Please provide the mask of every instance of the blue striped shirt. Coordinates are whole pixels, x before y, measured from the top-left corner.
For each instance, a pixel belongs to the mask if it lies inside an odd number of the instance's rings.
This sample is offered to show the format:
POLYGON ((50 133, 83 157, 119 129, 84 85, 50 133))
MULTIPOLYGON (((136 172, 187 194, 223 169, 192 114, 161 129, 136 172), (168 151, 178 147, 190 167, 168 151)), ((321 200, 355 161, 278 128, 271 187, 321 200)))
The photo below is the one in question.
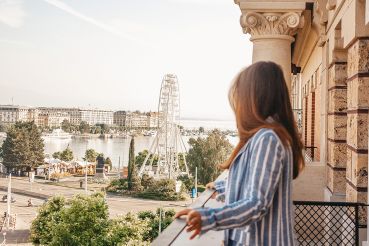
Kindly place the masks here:
POLYGON ((229 171, 227 182, 216 182, 215 187, 219 194, 218 198, 224 198, 225 193, 225 206, 218 208, 199 208, 195 210, 200 211, 202 222, 202 233, 211 230, 225 230, 224 245, 279 245, 284 246, 295 245, 293 223, 292 198, 291 200, 292 170, 293 165, 292 156, 292 151, 290 147, 285 147, 275 132, 270 129, 261 129, 245 144, 236 157, 229 171))

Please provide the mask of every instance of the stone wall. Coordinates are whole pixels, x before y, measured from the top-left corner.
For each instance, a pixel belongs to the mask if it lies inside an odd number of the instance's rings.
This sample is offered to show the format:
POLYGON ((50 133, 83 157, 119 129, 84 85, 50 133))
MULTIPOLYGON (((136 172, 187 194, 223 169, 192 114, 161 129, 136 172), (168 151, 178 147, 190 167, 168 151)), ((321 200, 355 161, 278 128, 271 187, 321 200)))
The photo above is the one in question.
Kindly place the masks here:
POLYGON ((347 92, 348 96, 347 105, 348 106, 347 113, 347 167, 346 178, 347 182, 346 189, 346 200, 354 202, 367 202, 368 156, 368 119, 369 97, 369 39, 358 38, 348 49, 348 57, 347 72, 348 76, 347 83, 347 92))
POLYGON ((347 160, 346 157, 347 146, 346 142, 347 128, 347 89, 346 80, 347 76, 346 67, 347 67, 346 62, 334 62, 329 66, 328 81, 328 138, 327 145, 328 143, 327 168, 327 188, 334 194, 344 194, 346 190, 345 183, 346 164, 347 160))

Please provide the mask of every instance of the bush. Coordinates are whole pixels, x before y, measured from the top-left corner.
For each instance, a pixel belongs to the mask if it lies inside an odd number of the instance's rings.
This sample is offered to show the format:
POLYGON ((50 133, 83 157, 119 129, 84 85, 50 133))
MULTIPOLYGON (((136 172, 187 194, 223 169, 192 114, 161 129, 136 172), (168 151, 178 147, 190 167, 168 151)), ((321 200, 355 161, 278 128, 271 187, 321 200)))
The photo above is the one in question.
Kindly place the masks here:
POLYGON ((146 189, 147 189, 155 184, 155 182, 154 178, 149 176, 150 175, 144 174, 143 173, 141 180, 141 184, 145 190, 146 189))
MULTIPOLYGON (((148 226, 149 230, 145 233, 143 235, 143 240, 148 241, 152 241, 158 236, 160 220, 160 208, 158 208, 156 212, 157 213, 155 213, 151 211, 143 211, 138 213, 138 217, 139 219, 148 221, 148 226)), ((162 218, 161 219, 161 229, 162 231, 170 225, 174 218, 175 212, 173 209, 167 210, 161 209, 162 213, 161 214, 162 218)))
POLYGON ((109 245, 138 245, 149 245, 144 238, 150 231, 149 224, 148 220, 144 219, 140 219, 138 216, 131 213, 126 214, 128 215, 122 216, 112 220, 110 224, 110 230, 108 235, 108 239, 109 245))
POLYGON ((154 184, 147 189, 142 192, 137 193, 135 196, 141 198, 157 200, 174 201, 183 200, 187 199, 183 193, 177 193, 175 188, 175 181, 170 179, 161 179, 156 181, 155 180, 154 184))
POLYGON ((61 223, 61 211, 65 205, 65 201, 64 197, 53 197, 47 202, 42 205, 39 210, 36 218, 32 222, 30 231, 31 235, 31 241, 35 244, 48 245, 48 243, 52 241, 53 237, 51 233, 55 225, 61 223))
POLYGON ((128 190, 128 180, 126 179, 115 179, 110 182, 110 183, 107 187, 107 191, 110 192, 116 192, 121 193, 128 190))
POLYGON ((158 236, 159 224, 161 220, 161 227, 163 231, 173 220, 174 210, 162 210, 162 216, 160 221, 160 212, 159 208, 156 212, 146 211, 141 212, 136 215, 131 213, 114 219, 109 219, 108 212, 108 208, 103 195, 99 192, 90 196, 82 195, 77 195, 67 202, 63 197, 53 197, 41 207, 37 216, 32 223, 31 228, 31 239, 34 244, 49 245, 66 245, 70 246, 85 245, 103 245, 108 246, 125 245, 140 246, 147 245, 158 236))
POLYGON ((204 192, 206 189, 207 188, 203 185, 198 185, 197 187, 197 191, 200 192, 204 192))
POLYGON ((194 180, 191 178, 186 174, 184 175, 182 175, 178 176, 178 180, 182 181, 183 185, 185 186, 186 191, 191 191, 191 190, 194 186, 194 180))

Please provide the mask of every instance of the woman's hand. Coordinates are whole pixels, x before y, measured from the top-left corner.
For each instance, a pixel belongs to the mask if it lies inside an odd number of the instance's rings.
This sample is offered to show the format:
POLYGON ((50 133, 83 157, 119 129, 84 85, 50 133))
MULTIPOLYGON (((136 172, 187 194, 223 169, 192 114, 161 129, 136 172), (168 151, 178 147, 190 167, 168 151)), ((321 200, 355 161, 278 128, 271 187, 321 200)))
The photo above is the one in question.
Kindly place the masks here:
POLYGON ((178 218, 184 215, 187 215, 186 221, 187 223, 187 232, 189 232, 194 231, 192 235, 190 236, 190 240, 191 240, 196 236, 200 234, 201 230, 201 214, 197 211, 190 208, 186 209, 185 209, 176 213, 175 218, 178 218))
POLYGON ((214 182, 209 182, 211 183, 206 184, 206 188, 209 189, 215 189, 215 185, 214 182))
MULTIPOLYGON (((211 183, 206 184, 206 188, 211 190, 215 190, 215 186, 214 182, 209 182, 211 183)), ((216 191, 212 194, 211 199, 215 199, 218 193, 216 191)))

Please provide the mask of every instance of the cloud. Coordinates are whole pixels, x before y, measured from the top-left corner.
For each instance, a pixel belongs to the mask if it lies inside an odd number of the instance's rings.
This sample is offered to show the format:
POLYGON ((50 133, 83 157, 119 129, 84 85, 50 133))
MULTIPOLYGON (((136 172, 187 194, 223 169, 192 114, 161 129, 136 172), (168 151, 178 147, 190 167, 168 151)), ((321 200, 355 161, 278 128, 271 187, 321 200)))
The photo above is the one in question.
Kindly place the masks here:
POLYGON ((121 32, 114 27, 101 22, 100 21, 93 18, 85 15, 63 2, 59 0, 42 0, 53 6, 73 16, 93 25, 110 33, 119 37, 146 45, 147 44, 143 41, 129 34, 121 32))
POLYGON ((0 22, 1 22, 9 26, 16 28, 22 26, 24 17, 26 16, 25 12, 23 8, 23 4, 22 0, 0 0, 0 22))

